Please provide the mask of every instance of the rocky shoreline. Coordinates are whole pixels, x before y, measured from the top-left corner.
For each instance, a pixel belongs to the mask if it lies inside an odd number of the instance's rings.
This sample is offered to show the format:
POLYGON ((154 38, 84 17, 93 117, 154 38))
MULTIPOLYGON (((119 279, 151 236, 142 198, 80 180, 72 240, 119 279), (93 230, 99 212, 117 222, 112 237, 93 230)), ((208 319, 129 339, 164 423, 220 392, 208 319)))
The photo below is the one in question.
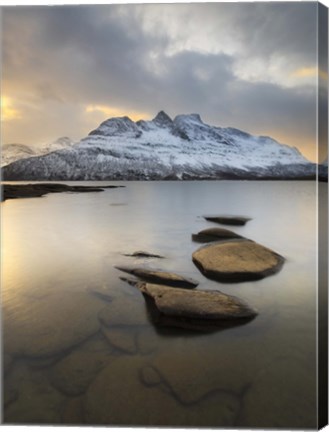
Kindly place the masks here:
POLYGON ((56 193, 71 192, 76 193, 97 192, 101 192, 105 190, 103 189, 124 187, 125 186, 114 185, 110 185, 98 187, 90 186, 72 186, 64 184, 50 183, 38 183, 34 184, 2 184, 1 202, 9 199, 26 198, 41 197, 50 193, 56 193))

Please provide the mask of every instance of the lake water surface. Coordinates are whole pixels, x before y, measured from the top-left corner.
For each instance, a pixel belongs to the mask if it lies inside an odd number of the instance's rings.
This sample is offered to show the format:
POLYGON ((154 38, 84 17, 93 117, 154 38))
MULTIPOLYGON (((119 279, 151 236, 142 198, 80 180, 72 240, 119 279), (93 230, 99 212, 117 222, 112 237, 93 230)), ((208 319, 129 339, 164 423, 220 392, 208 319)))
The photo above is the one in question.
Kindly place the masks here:
MULTIPOLYGON (((120 182, 125 188, 109 189, 99 193, 53 194, 40 198, 9 200, 2 204, 2 278, 4 393, 4 422, 19 424, 90 424, 207 427, 316 428, 316 195, 315 182, 194 181, 190 182, 120 182), (200 281, 199 289, 216 289, 242 298, 259 311, 259 315, 247 324, 211 333, 200 333, 157 327, 153 324, 143 297, 138 290, 118 278, 123 275, 114 265, 141 265, 175 272, 200 281), (193 264, 191 254, 202 245, 191 242, 191 234, 216 225, 202 218, 207 214, 227 214, 244 215, 253 218, 243 227, 233 227, 234 231, 274 250, 287 259, 280 273, 258 281, 233 284, 224 284, 206 279, 193 264), (165 256, 165 259, 125 257, 136 250, 144 250, 165 256)), ((97 186, 114 182, 97 182, 97 186)))

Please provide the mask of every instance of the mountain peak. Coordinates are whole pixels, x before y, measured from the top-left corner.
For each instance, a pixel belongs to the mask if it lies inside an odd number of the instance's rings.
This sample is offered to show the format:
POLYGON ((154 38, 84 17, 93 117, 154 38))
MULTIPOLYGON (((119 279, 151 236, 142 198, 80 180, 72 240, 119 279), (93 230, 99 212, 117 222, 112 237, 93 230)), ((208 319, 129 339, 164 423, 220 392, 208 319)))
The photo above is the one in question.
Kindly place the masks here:
POLYGON ((65 146, 69 146, 73 144, 73 142, 70 137, 65 136, 57 138, 54 142, 53 140, 53 144, 57 144, 65 146))
POLYGON ((117 117, 110 118, 101 123, 99 127, 89 133, 89 136, 92 135, 115 136, 123 134, 129 134, 136 138, 141 135, 141 132, 136 124, 127 116, 117 117))
MULTIPOLYGON (((209 125, 203 122, 199 114, 189 114, 179 115, 173 120, 161 110, 153 120, 134 122, 127 117, 119 117, 106 120, 87 136, 74 146, 61 146, 59 150, 49 152, 43 155, 24 155, 15 153, 13 159, 10 154, 3 159, 3 179, 8 180, 110 180, 153 180, 176 179, 285 179, 314 179, 316 175, 315 164, 310 163, 294 148, 281 144, 270 138, 260 138, 232 128, 222 128, 209 125)), ((327 166, 321 165, 319 169, 319 178, 327 179, 327 166)))
POLYGON ((169 127, 167 126, 172 126, 173 121, 172 120, 165 112, 161 110, 156 116, 153 120, 154 123, 159 126, 164 126, 169 127))
POLYGON ((203 122, 199 114, 195 113, 190 113, 192 114, 185 114, 177 115, 174 120, 174 122, 176 122, 180 120, 189 121, 196 122, 194 123, 199 123, 203 124, 203 122))
POLYGON ((201 118, 200 114, 196 113, 193 113, 187 116, 194 120, 198 122, 203 123, 202 119, 201 118))

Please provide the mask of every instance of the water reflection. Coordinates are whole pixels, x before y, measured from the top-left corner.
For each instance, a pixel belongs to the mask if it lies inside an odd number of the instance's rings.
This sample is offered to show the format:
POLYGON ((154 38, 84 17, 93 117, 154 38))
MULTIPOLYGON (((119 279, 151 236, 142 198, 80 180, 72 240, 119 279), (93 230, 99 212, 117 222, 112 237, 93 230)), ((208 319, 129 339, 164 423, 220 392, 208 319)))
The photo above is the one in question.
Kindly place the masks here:
POLYGON ((5 401, 4 421, 10 423, 185 425, 216 427, 315 427, 316 375, 316 240, 315 183, 309 182, 129 182, 126 188, 109 190, 98 194, 59 194, 33 199, 2 202, 2 247, 3 257, 2 288, 4 337, 5 401), (244 299, 261 313, 247 324, 211 333, 199 333, 190 338, 184 330, 155 327, 148 319, 145 301, 139 292, 119 279, 113 265, 141 265, 155 261, 121 255, 136 250, 148 250, 167 257, 161 261, 162 269, 199 280, 199 289, 216 289, 244 299), (192 263, 191 254, 198 246, 191 241, 191 234, 215 225, 202 219, 203 214, 245 214, 253 219, 245 227, 234 227, 234 231, 276 251, 287 259, 280 273, 256 282, 222 284, 206 279, 192 263))

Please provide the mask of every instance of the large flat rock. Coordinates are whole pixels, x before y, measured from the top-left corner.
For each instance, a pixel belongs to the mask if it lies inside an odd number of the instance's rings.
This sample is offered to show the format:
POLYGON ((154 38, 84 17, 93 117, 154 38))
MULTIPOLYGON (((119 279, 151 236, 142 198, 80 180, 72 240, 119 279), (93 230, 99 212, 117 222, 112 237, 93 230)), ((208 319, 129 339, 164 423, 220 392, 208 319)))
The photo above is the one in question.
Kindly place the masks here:
POLYGON ((235 282, 261 279, 279 271, 284 263, 284 258, 275 252, 255 242, 248 240, 233 240, 220 242, 203 247, 194 252, 192 256, 193 261, 199 269, 206 277, 223 282, 235 282))
POLYGON ((186 278, 175 273, 168 272, 164 271, 144 268, 124 266, 116 266, 115 268, 122 271, 133 275, 145 281, 154 283, 159 284, 167 285, 175 287, 190 288, 195 288, 199 283, 199 282, 190 278, 186 278))
POLYGON ((243 318, 248 318, 256 316, 257 312, 246 303, 236 297, 227 295, 219 291, 213 291, 199 290, 187 291, 183 289, 173 289, 169 287, 154 284, 142 283, 138 287, 143 293, 149 296, 153 299, 158 310, 165 315, 177 317, 184 317, 193 319, 217 321, 218 320, 229 320, 243 318))
POLYGON ((208 228, 203 230, 196 234, 192 234, 192 240, 196 242, 205 243, 214 241, 231 239, 236 238, 243 238, 240 235, 232 231, 227 229, 214 227, 215 228, 208 228))

